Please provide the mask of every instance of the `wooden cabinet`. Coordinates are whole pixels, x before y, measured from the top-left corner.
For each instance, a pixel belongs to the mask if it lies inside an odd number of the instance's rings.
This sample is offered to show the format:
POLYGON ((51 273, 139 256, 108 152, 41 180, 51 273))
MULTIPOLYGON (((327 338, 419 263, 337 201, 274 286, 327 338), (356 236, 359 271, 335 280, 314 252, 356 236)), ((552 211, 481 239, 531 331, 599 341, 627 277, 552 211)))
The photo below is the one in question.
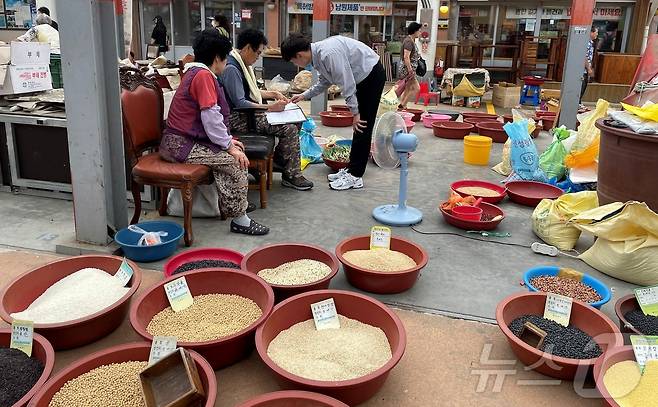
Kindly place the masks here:
POLYGON ((613 53, 598 53, 595 65, 595 81, 599 83, 608 84, 617 84, 630 85, 632 81, 641 58, 641 56, 637 55, 613 53))

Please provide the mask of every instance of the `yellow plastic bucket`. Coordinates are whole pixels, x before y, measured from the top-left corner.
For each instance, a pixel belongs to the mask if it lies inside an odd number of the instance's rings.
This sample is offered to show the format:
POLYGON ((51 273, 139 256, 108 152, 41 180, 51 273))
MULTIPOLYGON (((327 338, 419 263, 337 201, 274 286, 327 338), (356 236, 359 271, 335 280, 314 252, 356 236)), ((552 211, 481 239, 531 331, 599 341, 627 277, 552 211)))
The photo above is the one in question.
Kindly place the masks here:
POLYGON ((488 165, 492 143, 492 139, 488 137, 476 135, 464 136, 464 162, 473 165, 481 165, 483 166, 488 165))

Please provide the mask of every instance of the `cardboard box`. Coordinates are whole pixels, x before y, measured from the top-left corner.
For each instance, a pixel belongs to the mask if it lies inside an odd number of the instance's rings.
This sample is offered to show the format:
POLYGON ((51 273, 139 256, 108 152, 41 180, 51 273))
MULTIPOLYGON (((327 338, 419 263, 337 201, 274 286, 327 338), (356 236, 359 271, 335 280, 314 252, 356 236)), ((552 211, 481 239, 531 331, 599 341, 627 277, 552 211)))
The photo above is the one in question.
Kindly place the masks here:
POLYGON ((561 91, 558 89, 542 89, 541 92, 541 99, 543 100, 547 100, 554 99, 558 100, 560 99, 561 91))
POLYGON ((553 112, 557 113, 559 110, 560 104, 558 100, 552 99, 546 103, 547 108, 549 112, 553 112))
POLYGON ((38 64, 36 65, 23 65, 19 66, 9 65, 0 65, 0 95, 6 95, 42 91, 52 89, 52 80, 48 64, 38 64))
POLYGON ((48 43, 28 42, 22 42, 12 41, 10 47, 10 64, 18 66, 32 64, 39 64, 37 65, 49 64, 50 60, 50 46, 48 43))
POLYGON ((494 106, 505 108, 512 108, 518 105, 520 100, 521 87, 513 84, 502 82, 498 84, 494 84, 493 91, 492 101, 494 106))
POLYGON ((481 106, 481 98, 480 96, 476 96, 474 97, 465 97, 464 100, 465 107, 478 108, 481 106))
POLYGON ((464 107, 465 105, 465 98, 461 96, 458 96, 452 95, 452 101, 451 105, 453 106, 460 107, 464 107))

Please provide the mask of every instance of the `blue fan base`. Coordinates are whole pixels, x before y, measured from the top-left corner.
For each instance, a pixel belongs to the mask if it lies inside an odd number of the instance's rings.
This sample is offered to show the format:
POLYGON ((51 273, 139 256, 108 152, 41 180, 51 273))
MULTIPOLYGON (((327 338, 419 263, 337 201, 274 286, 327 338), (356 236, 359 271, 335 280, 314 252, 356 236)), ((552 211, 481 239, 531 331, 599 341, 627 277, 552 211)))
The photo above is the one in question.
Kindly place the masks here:
POLYGON ((414 225, 422 221, 422 212, 415 208, 407 206, 403 208, 399 208, 399 205, 395 204, 388 205, 384 205, 377 207, 373 210, 373 217, 378 221, 384 224, 394 226, 407 226, 414 225))

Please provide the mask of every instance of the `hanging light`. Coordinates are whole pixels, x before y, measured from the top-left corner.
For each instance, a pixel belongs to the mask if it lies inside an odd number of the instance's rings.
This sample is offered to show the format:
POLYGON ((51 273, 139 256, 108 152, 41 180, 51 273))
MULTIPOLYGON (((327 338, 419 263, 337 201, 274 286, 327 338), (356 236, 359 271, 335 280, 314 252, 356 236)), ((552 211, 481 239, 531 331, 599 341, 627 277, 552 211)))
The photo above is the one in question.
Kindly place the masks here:
POLYGON ((271 0, 266 3, 268 9, 270 10, 274 10, 276 6, 275 1, 273 0, 271 0))
POLYGON ((439 10, 441 14, 447 14, 449 11, 449 7, 445 3, 440 6, 439 10))

